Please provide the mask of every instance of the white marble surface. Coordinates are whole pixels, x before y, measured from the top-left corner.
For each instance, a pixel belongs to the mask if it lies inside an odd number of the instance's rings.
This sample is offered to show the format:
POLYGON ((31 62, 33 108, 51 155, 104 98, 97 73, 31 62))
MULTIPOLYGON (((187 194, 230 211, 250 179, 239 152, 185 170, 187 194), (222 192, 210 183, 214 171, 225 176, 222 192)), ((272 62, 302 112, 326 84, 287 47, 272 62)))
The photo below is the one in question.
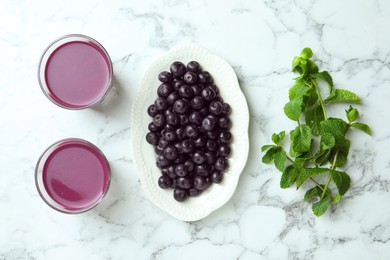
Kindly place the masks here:
POLYGON ((0 163, 0 259, 295 259, 389 259, 390 251, 390 159, 388 151, 390 144, 390 125, 387 121, 390 102, 390 2, 385 0, 357 0, 235 1, 185 1, 135 1, 71 0, 59 4, 55 1, 38 1, 2 0, 0 4, 0 163), (250 107, 250 154, 236 192, 227 204, 203 220, 192 223, 178 221, 151 204, 141 189, 130 151, 130 110, 146 67, 159 55, 175 45, 186 41, 194 41, 227 60, 235 69, 250 107), (357 132, 352 134, 352 148, 346 169, 351 174, 352 187, 340 205, 320 218, 314 217, 308 204, 302 201, 303 191, 279 189, 279 174, 275 168, 261 164, 260 146, 269 142, 273 132, 291 128, 293 124, 284 115, 282 109, 294 76, 290 71, 291 60, 304 46, 310 46, 321 61, 321 68, 331 72, 338 87, 344 87, 358 93, 364 101, 360 107, 363 119, 373 127, 373 138, 357 132), (82 33, 94 37, 105 46, 114 62, 116 86, 104 104, 84 111, 70 111, 59 108, 48 101, 39 88, 36 76, 38 60, 42 51, 53 39, 68 33, 82 33), (79 215, 65 215, 52 210, 41 201, 34 184, 34 167, 39 155, 49 144, 66 137, 83 137, 99 146, 109 159, 113 172, 111 189, 102 203, 92 211, 79 215))

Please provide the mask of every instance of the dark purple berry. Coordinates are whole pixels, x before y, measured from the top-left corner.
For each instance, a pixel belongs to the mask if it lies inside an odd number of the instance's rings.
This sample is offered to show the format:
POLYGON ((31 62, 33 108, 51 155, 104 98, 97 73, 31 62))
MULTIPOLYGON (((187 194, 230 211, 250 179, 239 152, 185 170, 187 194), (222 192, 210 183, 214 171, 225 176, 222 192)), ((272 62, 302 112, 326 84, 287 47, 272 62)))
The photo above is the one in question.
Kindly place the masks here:
POLYGON ((201 68, 200 64, 196 61, 190 61, 187 65, 187 70, 192 72, 196 72, 195 73, 200 71, 201 69, 201 68))
POLYGON ((203 71, 198 74, 198 78, 199 82, 205 84, 209 83, 213 83, 213 79, 211 75, 208 71, 203 71))
POLYGON ((153 132, 149 132, 148 134, 147 132, 146 138, 147 142, 152 145, 157 145, 159 141, 159 135, 157 133, 153 132))
POLYGON ((168 125, 175 126, 179 124, 180 123, 180 119, 178 115, 175 113, 171 113, 167 115, 166 116, 166 122, 168 125))
POLYGON ((199 96, 195 96, 195 98, 194 96, 190 102, 191 107, 194 109, 199 110, 205 107, 205 101, 203 97, 199 96))
POLYGON ((215 91, 210 87, 209 86, 205 88, 202 91, 202 96, 206 101, 210 101, 214 99, 216 95, 215 91))
POLYGON ((158 127, 163 127, 165 124, 165 118, 163 114, 158 114, 154 116, 153 119, 153 124, 154 124, 158 127))
POLYGON ((173 86, 174 90, 178 92, 181 86, 185 85, 186 84, 182 79, 176 78, 178 79, 174 79, 173 84, 173 86))
POLYGON ((154 122, 150 122, 148 125, 148 130, 152 132, 157 132, 161 129, 152 123, 154 122))
POLYGON ((226 158, 224 157, 218 157, 214 164, 214 168, 219 171, 223 171, 228 167, 228 163, 226 158))
POLYGON ((218 147, 216 146, 218 145, 216 141, 215 140, 209 139, 208 141, 207 139, 206 145, 206 149, 209 151, 216 151, 218 147))
POLYGON ((219 137, 220 142, 225 143, 229 143, 231 141, 232 137, 231 133, 227 131, 221 131, 219 137))
POLYGON ((197 175, 205 177, 209 175, 210 173, 210 166, 206 165, 207 164, 203 164, 201 165, 196 165, 195 168, 195 172, 197 175))
POLYGON ((188 173, 188 171, 185 165, 183 164, 178 164, 177 166, 176 164, 175 171, 176 175, 180 177, 183 177, 187 175, 188 173))
POLYGON ((231 151, 229 146, 225 144, 224 144, 220 146, 219 145, 218 151, 218 155, 221 156, 226 157, 230 155, 230 151, 231 151))
POLYGON ((172 86, 170 84, 166 83, 162 83, 159 87, 158 86, 157 93, 159 97, 163 97, 165 98, 169 96, 173 91, 174 90, 172 86))
POLYGON ((179 114, 184 114, 188 111, 189 107, 189 106, 188 102, 182 99, 179 99, 174 102, 173 107, 174 111, 178 113, 179 114))
POLYGON ((204 130, 209 131, 213 130, 217 122, 216 118, 212 116, 209 116, 205 117, 202 121, 202 127, 204 130))
POLYGON ((154 117, 158 112, 158 111, 155 106, 154 104, 153 104, 149 106, 147 110, 149 116, 154 117))
POLYGON ((223 113, 226 114, 230 114, 231 112, 231 108, 229 104, 227 103, 223 103, 223 113))
POLYGON ((211 175, 212 182, 215 183, 221 183, 223 178, 223 173, 220 171, 213 171, 211 175))
POLYGON ((178 187, 181 188, 182 188, 186 190, 190 188, 191 186, 190 180, 188 178, 184 177, 180 177, 177 179, 178 187))
POLYGON ((188 197, 188 192, 185 190, 180 188, 176 188, 174 191, 173 195, 175 200, 179 202, 181 202, 185 201, 188 197))
POLYGON ((199 165, 204 163, 206 159, 204 152, 200 151, 197 151, 193 153, 192 160, 195 164, 199 165))
POLYGON ((199 133, 198 128, 197 129, 196 125, 187 125, 185 128, 185 135, 190 138, 194 139, 198 137, 199 133))
POLYGON ((158 78, 161 82, 168 83, 172 81, 173 79, 173 77, 171 73, 167 71, 162 71, 158 76, 158 78))
POLYGON ((176 147, 173 146, 169 146, 165 148, 163 154, 166 159, 171 160, 175 160, 178 156, 179 155, 177 150, 176 147))
POLYGON ((162 155, 158 155, 160 156, 157 156, 156 162, 156 166, 159 168, 163 168, 169 165, 170 163, 171 162, 162 155))
POLYGON ((158 184, 160 188, 165 189, 170 188, 172 184, 172 179, 167 175, 164 175, 160 176, 158 180, 158 184))
POLYGON ((179 61, 176 61, 172 63, 170 67, 170 71, 174 77, 179 78, 183 76, 186 72, 187 71, 185 65, 183 63, 179 61))
POLYGON ((168 104, 165 98, 161 97, 159 97, 155 100, 154 104, 157 110, 159 111, 163 111, 167 109, 168 108, 168 104))
POLYGON ((231 126, 231 122, 229 118, 227 117, 222 117, 220 118, 219 119, 219 127, 222 129, 229 129, 231 126))
POLYGON ((195 188, 190 188, 189 190, 188 188, 188 193, 190 197, 194 197, 199 195, 200 193, 201 195, 201 191, 195 188))
POLYGON ((198 78, 196 73, 189 71, 188 72, 187 71, 183 77, 183 79, 187 84, 191 85, 193 85, 197 82, 198 78))
POLYGON ((210 165, 213 165, 215 163, 216 159, 217 158, 215 153, 208 151, 209 152, 205 152, 206 163, 210 165))
POLYGON ((194 167, 195 167, 194 163, 190 160, 186 160, 184 164, 188 171, 189 172, 190 172, 194 171, 194 167))
POLYGON ((171 130, 167 131, 165 131, 164 135, 164 139, 168 141, 175 141, 176 139, 176 135, 175 131, 171 130))
POLYGON ((212 101, 209 106, 209 110, 212 114, 217 115, 221 114, 223 109, 223 106, 221 102, 217 101, 212 101))
POLYGON ((182 151, 185 153, 189 153, 193 151, 194 147, 194 141, 190 139, 185 139, 187 140, 183 140, 181 144, 182 148, 182 151))
POLYGON ((202 89, 201 85, 197 84, 195 85, 193 85, 191 86, 193 90, 194 94, 194 96, 201 96, 201 94, 203 87, 202 89))
POLYGON ((193 98, 194 94, 194 92, 191 86, 187 85, 184 85, 179 88, 179 93, 180 97, 184 98, 188 100, 191 100, 193 98))
POLYGON ((197 125, 201 125, 203 118, 199 111, 196 111, 192 112, 189 116, 189 122, 194 124, 197 125))
POLYGON ((196 188, 198 190, 203 191, 206 187, 206 179, 202 176, 196 176, 193 181, 194 188, 196 188))
POLYGON ((167 100, 168 105, 170 105, 174 104, 174 102, 180 98, 179 93, 175 91, 176 92, 173 92, 167 96, 166 100, 167 100))
POLYGON ((204 147, 206 144, 206 137, 203 135, 199 136, 197 136, 199 137, 195 139, 194 143, 195 147, 200 148, 200 147, 204 147))

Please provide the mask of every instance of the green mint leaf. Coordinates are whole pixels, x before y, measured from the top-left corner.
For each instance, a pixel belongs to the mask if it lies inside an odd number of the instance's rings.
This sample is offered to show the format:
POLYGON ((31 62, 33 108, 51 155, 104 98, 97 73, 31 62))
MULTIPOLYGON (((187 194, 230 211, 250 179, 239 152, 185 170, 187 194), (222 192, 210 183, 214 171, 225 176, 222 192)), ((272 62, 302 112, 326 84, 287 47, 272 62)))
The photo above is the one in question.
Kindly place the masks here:
POLYGON ((327 168, 303 168, 300 172, 296 180, 297 188, 298 188, 309 178, 314 175, 322 174, 329 171, 329 169, 327 168))
POLYGON ((320 122, 321 130, 321 134, 328 133, 332 134, 335 138, 336 143, 343 143, 345 139, 345 135, 348 129, 348 125, 344 120, 337 118, 327 118, 329 119, 320 122))
POLYGON ((338 193, 342 196, 346 193, 350 186, 350 178, 348 174, 347 173, 334 170, 332 170, 331 173, 332 178, 338 190, 338 193))
POLYGON ((333 148, 335 145, 336 144, 334 136, 331 133, 327 132, 328 133, 323 133, 321 136, 320 146, 320 150, 323 151, 333 148))
POLYGON ((331 93, 324 101, 326 102, 324 103, 334 102, 353 103, 360 104, 360 98, 354 93, 347 90, 341 89, 337 89, 331 93))
POLYGON ((337 194, 333 199, 332 201, 335 203, 339 203, 342 197, 340 194, 337 194))
POLYGON ((310 87, 308 87, 306 82, 304 80, 300 79, 301 80, 297 80, 295 84, 290 88, 289 93, 289 100, 293 100, 293 99, 305 96, 310 89, 310 87))
POLYGON ((312 74, 318 73, 319 70, 317 65, 312 61, 311 60, 307 60, 307 64, 305 73, 306 72, 312 74))
POLYGON ((306 67, 306 61, 300 57, 295 57, 293 60, 292 67, 292 71, 294 72, 298 72, 299 74, 303 74, 303 71, 302 66, 305 67, 306 67))
POLYGON ((263 145, 261 148, 261 152, 263 152, 271 148, 271 147, 275 147, 275 145, 263 145))
POLYGON ((364 132, 369 135, 372 135, 372 131, 370 127, 367 125, 363 123, 357 122, 353 122, 355 123, 350 124, 350 126, 358 129, 364 132))
POLYGON ((354 108, 351 105, 347 111, 346 109, 346 115, 349 122, 353 122, 357 120, 359 118, 359 114, 358 110, 354 108))
POLYGON ((314 87, 310 88, 310 89, 305 97, 304 102, 304 106, 309 108, 313 106, 318 103, 318 95, 314 87))
POLYGON ((273 156, 277 149, 276 145, 275 147, 270 148, 262 158, 262 162, 266 164, 268 164, 272 162, 274 157, 273 156))
POLYGON ((284 167, 287 157, 286 152, 282 149, 281 148, 278 152, 274 153, 273 157, 274 161, 274 163, 276 167, 279 171, 283 172, 285 171, 285 167, 284 167))
POLYGON ((321 121, 325 120, 325 119, 322 107, 318 102, 317 104, 313 106, 305 111, 305 116, 306 124, 310 126, 313 132, 313 135, 319 135, 321 131, 319 130, 321 129, 320 125, 321 121))
POLYGON ((303 125, 298 126, 293 130, 290 133, 291 145, 290 150, 290 152, 291 150, 293 155, 300 155, 310 150, 312 138, 312 132, 311 128, 307 125, 305 124, 301 124, 303 125))
POLYGON ((297 97, 299 98, 296 98, 287 103, 284 107, 284 111, 287 117, 294 121, 298 120, 300 117, 302 111, 303 99, 302 97, 297 97))
POLYGON ((300 171, 296 171, 296 169, 291 165, 287 167, 283 173, 280 182, 280 187, 284 189, 287 188, 291 187, 294 184, 299 172, 300 171))
POLYGON ((341 167, 345 165, 347 161, 348 156, 350 147, 350 142, 348 139, 344 139, 346 140, 341 144, 337 144, 337 145, 338 146, 331 150, 331 153, 329 157, 329 161, 332 165, 334 163, 335 157, 337 153, 337 157, 335 163, 335 167, 341 167))
POLYGON ((310 59, 313 55, 313 53, 311 49, 307 47, 305 48, 301 51, 300 57, 302 57, 304 59, 310 59))
POLYGON ((327 163, 329 159, 331 152, 331 150, 325 150, 323 151, 319 151, 316 156, 316 160, 315 160, 317 164, 321 166, 327 163))
POLYGON ((334 83, 333 85, 333 80, 331 76, 328 71, 323 71, 319 73, 317 73, 313 76, 317 79, 320 79, 324 81, 328 84, 329 92, 332 93, 333 91, 334 83))
POLYGON ((318 197, 320 197, 322 193, 322 190, 318 187, 316 186, 312 188, 307 191, 304 196, 304 201, 309 202, 315 198, 318 197))
POLYGON ((274 133, 272 136, 272 140, 276 145, 280 145, 281 141, 284 139, 285 135, 285 131, 283 131, 278 134, 274 133))
POLYGON ((312 205, 312 210, 314 214, 318 217, 322 216, 326 211, 327 210, 331 200, 331 197, 329 193, 327 193, 324 198, 317 202, 312 205))

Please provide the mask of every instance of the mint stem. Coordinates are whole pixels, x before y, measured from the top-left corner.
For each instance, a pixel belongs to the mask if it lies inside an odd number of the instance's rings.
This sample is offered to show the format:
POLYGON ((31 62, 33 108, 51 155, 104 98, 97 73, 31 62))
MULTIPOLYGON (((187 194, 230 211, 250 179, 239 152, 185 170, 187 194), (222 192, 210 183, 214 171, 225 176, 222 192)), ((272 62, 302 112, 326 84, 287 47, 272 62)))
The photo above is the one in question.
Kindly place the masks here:
MULTIPOLYGON (((321 189, 323 192, 324 188, 322 188, 322 187, 314 178, 310 177, 311 180, 315 183, 317 187, 321 189)), ((286 156, 287 160, 291 162, 293 165, 294 161, 288 156, 286 156)))
MULTIPOLYGON (((329 173, 327 180, 320 199, 322 200, 325 195, 331 180, 331 173, 329 173)), ((331 170, 334 170, 336 162, 338 155, 338 149, 337 151, 334 158, 331 168, 331 170)))
POLYGON ((327 119, 327 115, 323 99, 318 86, 315 80, 316 79, 311 78, 311 80, 316 89, 319 99, 320 104, 322 108, 325 120, 327 119))

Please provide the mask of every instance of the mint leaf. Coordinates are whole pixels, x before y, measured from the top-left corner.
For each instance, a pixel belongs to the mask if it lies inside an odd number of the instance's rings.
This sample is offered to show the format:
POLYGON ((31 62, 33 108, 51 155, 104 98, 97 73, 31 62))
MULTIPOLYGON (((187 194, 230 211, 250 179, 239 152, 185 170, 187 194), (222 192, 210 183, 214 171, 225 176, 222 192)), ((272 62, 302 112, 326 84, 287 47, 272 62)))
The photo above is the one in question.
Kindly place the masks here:
POLYGON ((312 205, 312 209, 313 213, 318 217, 321 216, 325 213, 329 206, 331 199, 331 198, 330 194, 327 193, 324 198, 317 202, 312 205))
POLYGON ((275 154, 276 150, 277 147, 274 147, 270 148, 262 158, 262 162, 266 164, 268 164, 272 162, 274 157, 272 156, 275 154))
POLYGON ((337 102, 352 103, 360 104, 360 98, 354 93, 347 90, 341 89, 337 89, 331 93, 324 101, 325 101, 325 103, 333 102, 337 102))
POLYGON ((306 85, 307 83, 303 80, 297 80, 297 82, 290 88, 289 93, 289 100, 293 100, 293 99, 305 96, 310 89, 311 88, 306 85))
POLYGON ((331 76, 328 71, 323 71, 321 72, 316 74, 313 76, 317 79, 320 79, 324 81, 328 84, 330 94, 331 93, 333 92, 334 83, 333 85, 333 80, 331 76))
POLYGON ((280 150, 275 153, 274 153, 273 157, 274 161, 274 163, 276 167, 279 171, 283 172, 285 171, 285 167, 284 167, 287 157, 286 152, 282 149, 280 149, 280 150))
POLYGON ((318 66, 312 61, 311 60, 307 60, 307 63, 306 70, 303 71, 306 73, 314 74, 317 73, 319 69, 318 70, 318 66))
POLYGON ((292 66, 292 71, 295 72, 299 72, 297 73, 302 74, 303 72, 302 67, 301 69, 301 64, 303 59, 300 57, 296 57, 293 59, 292 66))
POLYGON ((329 157, 329 162, 335 165, 335 167, 341 167, 345 165, 347 161, 348 156, 350 147, 350 141, 347 139, 345 139, 345 140, 342 144, 338 144, 337 147, 331 150, 331 153, 329 157), (335 157, 337 153, 337 157, 335 163, 334 163, 335 157))
POLYGON ((348 174, 347 173, 334 170, 332 170, 331 173, 332 178, 338 189, 338 193, 342 196, 346 193, 350 186, 350 178, 348 174))
POLYGON ((300 155, 310 150, 312 138, 312 132, 311 128, 307 125, 305 124, 300 125, 302 126, 298 126, 293 130, 290 133, 291 144, 290 151, 292 151, 292 154, 297 155, 295 154, 300 155))
POLYGON ((294 184, 297 177, 299 173, 299 171, 295 171, 297 170, 291 165, 287 167, 283 173, 280 182, 280 187, 284 189, 284 188, 288 188, 292 186, 294 184))
POLYGON ((367 125, 363 123, 357 122, 353 122, 355 123, 350 124, 350 126, 358 129, 364 132, 369 135, 373 135, 372 134, 371 128, 367 125))
POLYGON ((321 134, 328 133, 332 134, 335 138, 336 143, 343 143, 345 139, 345 135, 347 130, 348 130, 348 125, 344 120, 336 118, 330 118, 321 122, 320 121, 321 130, 321 134))
POLYGON ((278 134, 274 133, 272 136, 272 140, 276 145, 280 145, 281 141, 284 139, 285 135, 285 131, 283 131, 278 134))
POLYGON ((327 162, 328 162, 331 152, 331 150, 327 150, 323 151, 319 151, 316 155, 316 159, 315 160, 317 164, 321 166, 325 164, 327 162))
POLYGON ((337 194, 333 199, 332 201, 335 203, 339 203, 342 197, 340 194, 337 194))
POLYGON ((294 121, 297 121, 300 117, 302 111, 303 99, 302 97, 299 97, 295 98, 289 102, 284 106, 284 111, 287 117, 294 121))
POLYGON ((307 47, 305 48, 301 51, 300 57, 304 58, 305 59, 310 59, 313 55, 313 53, 311 49, 307 47))
POLYGON ((359 114, 358 110, 354 108, 351 105, 347 111, 346 109, 346 115, 349 122, 353 122, 357 120, 359 118, 359 114))
POLYGON ((322 190, 318 187, 316 186, 312 188, 307 191, 304 196, 304 201, 309 202, 315 198, 318 197, 320 197, 322 193, 322 190))
POLYGON ((261 151, 263 152, 267 150, 272 147, 275 147, 275 145, 264 145, 261 147, 261 151))
POLYGON ((320 126, 321 121, 325 120, 324 115, 324 113, 322 107, 318 102, 317 104, 310 108, 305 111, 305 116, 306 124, 310 126, 313 132, 313 135, 319 135, 321 131, 320 130, 321 127, 320 126))
POLYGON ((333 148, 335 145, 336 144, 334 136, 330 133, 329 134, 328 132, 321 135, 320 148, 321 151, 327 150, 333 148))
POLYGON ((309 178, 314 175, 322 174, 329 171, 329 169, 327 168, 303 168, 298 176, 296 180, 297 188, 298 188, 309 178))

